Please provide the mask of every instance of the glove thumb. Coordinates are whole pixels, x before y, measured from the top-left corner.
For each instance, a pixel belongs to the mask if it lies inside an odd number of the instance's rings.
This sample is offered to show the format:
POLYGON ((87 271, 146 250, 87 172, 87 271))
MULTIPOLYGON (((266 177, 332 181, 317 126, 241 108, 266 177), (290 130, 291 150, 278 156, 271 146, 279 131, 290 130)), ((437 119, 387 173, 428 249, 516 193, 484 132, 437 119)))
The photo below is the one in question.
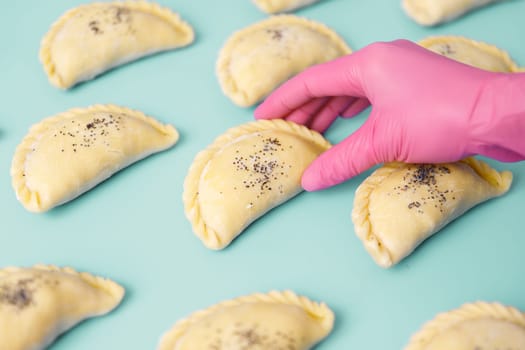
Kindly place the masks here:
POLYGON ((361 173, 378 163, 376 160, 375 152, 373 148, 373 124, 369 118, 359 129, 344 140, 319 156, 317 159, 312 162, 302 175, 302 187, 308 191, 314 191, 327 188, 343 182, 361 173))

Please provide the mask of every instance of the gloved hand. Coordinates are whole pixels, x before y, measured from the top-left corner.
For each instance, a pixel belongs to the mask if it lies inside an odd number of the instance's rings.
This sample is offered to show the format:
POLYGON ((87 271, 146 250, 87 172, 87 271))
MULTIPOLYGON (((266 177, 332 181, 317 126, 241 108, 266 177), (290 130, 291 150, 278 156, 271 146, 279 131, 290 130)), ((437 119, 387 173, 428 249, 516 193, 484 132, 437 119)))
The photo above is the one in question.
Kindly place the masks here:
POLYGON ((358 130, 323 154, 308 167, 302 178, 302 186, 308 191, 326 188, 342 182, 377 164, 390 161, 398 161, 410 163, 436 163, 457 161, 467 156, 479 154, 502 161, 516 161, 525 159, 525 74, 518 73, 510 74, 488 72, 462 64, 427 50, 406 40, 372 44, 354 53, 324 64, 314 66, 286 82, 268 97, 254 112, 257 119, 284 118, 307 126, 323 133, 338 116, 353 117, 371 104, 372 108, 369 118, 358 130))

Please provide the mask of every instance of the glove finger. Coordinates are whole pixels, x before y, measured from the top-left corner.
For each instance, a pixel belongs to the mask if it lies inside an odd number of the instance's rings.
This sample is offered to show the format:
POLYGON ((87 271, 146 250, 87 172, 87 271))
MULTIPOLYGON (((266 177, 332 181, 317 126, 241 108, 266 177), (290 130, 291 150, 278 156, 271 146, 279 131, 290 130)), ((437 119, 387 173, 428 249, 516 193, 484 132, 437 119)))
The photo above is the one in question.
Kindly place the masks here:
POLYGON ((346 109, 355 99, 354 97, 340 96, 336 96, 338 97, 333 97, 317 112, 309 126, 312 129, 322 133, 335 121, 342 111, 346 109))
POLYGON ((354 101, 349 107, 341 113, 341 116, 345 118, 351 118, 355 116, 360 113, 369 106, 370 106, 370 102, 365 98, 359 98, 354 101))
POLYGON ((319 156, 305 171, 302 176, 302 187, 308 191, 314 191, 327 188, 343 182, 355 176, 368 169, 377 163, 374 150, 372 148, 372 135, 373 129, 368 121, 359 129, 344 140, 319 156))
POLYGON ((256 119, 266 119, 281 118, 287 115, 313 98, 317 97, 332 96, 344 96, 365 97, 365 94, 361 85, 360 80, 355 77, 359 66, 355 63, 359 55, 357 51, 356 53, 344 56, 329 62, 313 66, 300 73, 284 83, 271 94, 266 99, 254 112, 256 119))
POLYGON ((308 125, 312 119, 318 112, 320 110, 329 102, 330 98, 328 97, 319 98, 313 99, 309 101, 302 106, 293 111, 287 116, 285 118, 286 120, 294 122, 298 124, 308 125))

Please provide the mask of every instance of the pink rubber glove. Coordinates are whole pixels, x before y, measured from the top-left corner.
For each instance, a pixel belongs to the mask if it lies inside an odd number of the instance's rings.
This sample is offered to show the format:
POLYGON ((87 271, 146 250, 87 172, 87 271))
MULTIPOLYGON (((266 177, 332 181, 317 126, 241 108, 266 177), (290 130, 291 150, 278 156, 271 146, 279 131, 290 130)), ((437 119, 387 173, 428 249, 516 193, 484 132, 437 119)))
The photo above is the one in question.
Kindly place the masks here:
POLYGON ((353 117, 371 104, 372 108, 369 118, 358 130, 323 154, 311 164, 302 176, 302 186, 309 191, 321 189, 343 182, 377 164, 390 161, 399 161, 411 163, 436 163, 457 161, 467 156, 478 154, 502 161, 516 161, 525 159, 525 73, 492 73, 462 64, 427 50, 405 39, 391 42, 380 42, 372 44, 354 53, 327 63, 315 66, 287 81, 266 99, 254 112, 257 119, 284 118, 307 126, 323 133, 338 116, 353 117))

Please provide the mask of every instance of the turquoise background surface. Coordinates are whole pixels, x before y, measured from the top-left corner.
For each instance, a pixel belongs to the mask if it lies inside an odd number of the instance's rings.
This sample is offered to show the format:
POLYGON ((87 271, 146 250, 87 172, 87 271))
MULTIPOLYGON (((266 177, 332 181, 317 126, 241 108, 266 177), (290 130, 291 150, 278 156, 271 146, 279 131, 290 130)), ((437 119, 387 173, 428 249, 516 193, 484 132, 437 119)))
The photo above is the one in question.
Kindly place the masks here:
MULTIPOLYGON (((377 267, 355 235, 350 217, 356 188, 371 171, 331 189, 313 193, 303 193, 254 222, 229 248, 218 252, 207 250, 193 234, 182 207, 182 184, 194 156, 228 128, 253 120, 253 108, 239 108, 222 94, 215 75, 215 60, 224 42, 235 31, 266 17, 249 0, 204 1, 158 1, 177 12, 196 29, 196 42, 190 47, 149 57, 121 67, 66 92, 50 86, 38 58, 40 40, 58 16, 83 1, 62 0, 44 1, 11 1, 2 11, 0 25, 0 68, 0 266, 44 264, 66 265, 116 280, 128 290, 122 305, 110 315, 86 321, 58 339, 51 349, 155 349, 160 336, 179 319, 222 300, 255 292, 288 289, 330 305, 337 315, 333 333, 316 349, 401 349, 411 335, 436 314, 475 300, 498 301, 525 310, 524 233, 525 163, 506 164, 490 161, 498 170, 511 169, 516 179, 507 195, 478 206, 442 230, 394 268, 387 270, 377 267), (182 137, 174 148, 134 164, 70 203, 40 215, 27 212, 15 198, 9 173, 12 154, 30 126, 42 119, 73 107, 83 107, 99 103, 111 103, 138 109, 178 128, 182 137)), ((461 35, 487 42, 508 51, 517 63, 525 66, 525 1, 509 1, 479 10, 453 22, 436 28, 422 28, 403 14, 398 0, 326 0, 295 13, 325 23, 338 32, 354 50, 376 41, 405 38, 417 41, 431 35, 461 35)), ((353 120, 338 120, 325 135, 331 142, 339 142, 363 122, 367 112, 353 120)))

